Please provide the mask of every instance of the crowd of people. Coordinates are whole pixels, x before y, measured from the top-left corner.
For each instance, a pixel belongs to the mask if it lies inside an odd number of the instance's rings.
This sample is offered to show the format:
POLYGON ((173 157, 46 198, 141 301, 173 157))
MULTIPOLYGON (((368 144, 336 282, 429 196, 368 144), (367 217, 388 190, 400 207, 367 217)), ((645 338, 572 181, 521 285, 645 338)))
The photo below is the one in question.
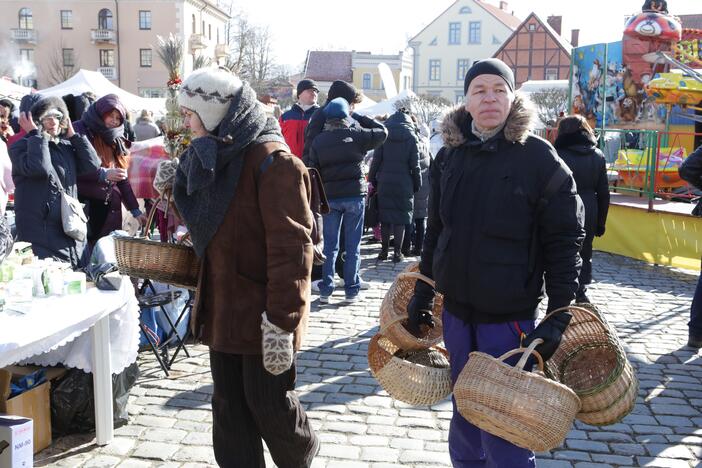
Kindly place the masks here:
MULTIPOLYGON (((297 103, 277 119, 262 108, 250 86, 228 70, 214 67, 196 70, 183 80, 178 102, 193 139, 178 161, 160 165, 157 178, 169 191, 202 265, 190 321, 194 338, 209 346, 213 383, 213 448, 220 466, 263 466, 263 440, 277 466, 309 467, 321 444, 295 394, 295 352, 300 349, 309 315, 314 261, 312 230, 318 227, 310 208, 312 184, 308 168, 318 169, 330 209, 322 218, 324 262, 317 274, 319 303, 329 303, 336 286, 335 273, 342 275, 345 303, 356 303, 365 284, 359 274, 364 220, 371 208, 380 225, 380 262, 389 259, 392 236, 392 261, 401 262, 410 255, 420 258, 420 272, 435 281, 435 288, 418 281, 408 308, 408 326, 415 331, 422 325, 435 326, 432 313, 435 289, 444 295, 443 330, 454 382, 473 350, 497 356, 539 338, 545 341, 536 348, 546 360, 555 350, 571 316, 565 311, 536 326, 539 304, 547 293, 549 312, 576 302, 588 302, 593 238, 604 234, 609 201, 605 164, 591 129, 582 117, 562 118, 555 146, 533 135, 534 113, 527 98, 516 93, 513 72, 497 58, 475 62, 464 78, 465 103, 450 110, 440 124, 419 122, 410 109, 400 108, 390 116, 367 117, 355 111, 362 94, 345 81, 334 81, 322 106, 317 103, 319 88, 310 78, 297 83, 297 103)), ((137 219, 144 219, 127 177, 130 141, 159 135, 151 115, 144 111, 129 135, 127 110, 114 94, 90 102, 75 116, 62 99, 31 95, 22 100, 16 130, 9 118, 12 110, 0 102, 0 137, 9 144, 18 238, 31 242, 36 255, 69 261, 77 268, 85 259, 84 249, 122 225, 122 205, 137 219), (62 192, 86 201, 89 229, 85 243, 68 236, 62 228, 60 200, 62 192)), ((455 405, 449 433, 449 452, 454 466, 535 467, 535 454, 472 426, 456 410, 455 405)))

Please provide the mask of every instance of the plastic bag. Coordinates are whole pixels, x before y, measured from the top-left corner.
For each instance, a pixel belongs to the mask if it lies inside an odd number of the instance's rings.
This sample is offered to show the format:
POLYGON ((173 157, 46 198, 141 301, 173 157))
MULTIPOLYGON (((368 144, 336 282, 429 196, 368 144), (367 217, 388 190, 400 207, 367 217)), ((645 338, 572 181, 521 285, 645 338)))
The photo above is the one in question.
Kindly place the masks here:
MULTIPOLYGON (((51 386, 51 423, 53 436, 59 436, 77 433, 85 433, 95 430, 95 417, 93 385, 93 374, 72 368, 51 386)), ((130 390, 134 385, 139 375, 138 364, 134 362, 118 374, 112 374, 113 398, 113 423, 115 428, 127 424, 128 420, 127 404, 130 390)))
MULTIPOLYGON (((163 306, 171 321, 174 325, 187 303, 189 298, 189 291, 184 288, 180 288, 162 283, 154 282, 153 285, 157 293, 172 291, 181 291, 180 297, 163 306)), ((162 334, 162 339, 166 340, 170 339, 172 335, 172 331, 168 322, 160 308, 155 308, 156 312, 155 317, 159 332, 162 334)), ((181 320, 176 327, 178 334, 181 338, 185 338, 188 329, 190 317, 190 309, 188 309, 181 320)), ((173 340, 171 344, 175 345, 177 341, 173 340)))

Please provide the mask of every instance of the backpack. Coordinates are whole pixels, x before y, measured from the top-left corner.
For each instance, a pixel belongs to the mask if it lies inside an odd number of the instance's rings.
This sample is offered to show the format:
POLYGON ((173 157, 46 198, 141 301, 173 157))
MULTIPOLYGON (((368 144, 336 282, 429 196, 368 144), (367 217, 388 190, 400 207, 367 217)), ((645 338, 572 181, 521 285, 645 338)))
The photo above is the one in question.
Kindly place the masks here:
MULTIPOLYGON (((314 265, 323 265, 326 259, 323 250, 324 246, 323 233, 323 215, 329 213, 330 209, 324 188, 321 176, 316 168, 306 168, 310 177, 311 187, 310 209, 312 213, 312 217, 313 221, 311 237, 313 245, 313 261, 314 265)), ((257 185, 261 174, 268 168, 273 161, 275 155, 286 150, 276 150, 268 155, 262 162, 256 177, 257 185)))

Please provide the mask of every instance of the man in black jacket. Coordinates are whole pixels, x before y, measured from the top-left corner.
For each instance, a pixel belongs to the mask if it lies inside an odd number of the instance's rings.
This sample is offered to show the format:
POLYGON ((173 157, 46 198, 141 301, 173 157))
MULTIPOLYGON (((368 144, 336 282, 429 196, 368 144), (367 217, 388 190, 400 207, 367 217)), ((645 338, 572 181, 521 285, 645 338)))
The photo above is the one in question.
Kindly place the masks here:
MULTIPOLYGON (((702 274, 697 285, 691 306, 690 320, 688 324, 689 330, 689 335, 688 346, 695 348, 702 348, 702 274)), ((679 169, 679 173, 682 178, 696 188, 702 191, 702 146, 700 146, 683 162, 679 169)), ((702 199, 693 210, 692 214, 702 217, 702 199)))
POLYGON ((361 126, 351 125, 349 103, 343 98, 336 98, 324 107, 325 120, 324 129, 316 138, 310 149, 309 157, 303 161, 309 167, 316 167, 320 172, 330 207, 330 213, 324 216, 323 225, 325 262, 323 266, 323 276, 319 286, 321 303, 327 303, 334 290, 334 267, 339 248, 339 237, 343 222, 346 259, 344 266, 344 288, 347 302, 357 302, 360 288, 359 272, 360 264, 360 248, 367 186, 363 172, 362 165, 366 152, 381 146, 387 137, 387 131, 383 125, 369 118, 359 116, 361 126))
MULTIPOLYGON (((466 105, 456 108, 442 120, 444 146, 432 166, 428 225, 420 265, 421 273, 435 280, 437 290, 444 295, 443 329, 445 345, 449 352, 452 377, 454 383, 472 351, 481 351, 496 357, 540 337, 546 341, 536 349, 547 359, 553 353, 570 318, 568 313, 558 313, 533 330, 544 287, 549 296, 548 311, 569 305, 576 293, 581 262, 578 252, 584 236, 584 211, 571 174, 549 143, 529 133, 535 115, 523 97, 514 94, 514 78, 511 70, 496 58, 475 63, 465 76, 466 105)), ((449 434, 449 451, 454 466, 476 466, 481 463, 497 467, 523 468, 535 466, 534 453, 474 427, 456 411, 455 404, 449 434)), ((423 323, 433 327, 431 312, 434 290, 419 280, 408 308, 410 327, 416 328, 423 323)))

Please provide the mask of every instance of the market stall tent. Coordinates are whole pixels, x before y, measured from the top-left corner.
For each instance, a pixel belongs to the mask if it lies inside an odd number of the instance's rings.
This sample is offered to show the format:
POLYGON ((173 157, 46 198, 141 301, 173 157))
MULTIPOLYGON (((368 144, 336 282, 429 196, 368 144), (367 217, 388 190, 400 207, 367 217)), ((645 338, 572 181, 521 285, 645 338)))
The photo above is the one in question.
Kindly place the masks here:
POLYGON ((363 115, 371 116, 392 114, 396 111, 395 104, 398 101, 416 96, 416 94, 409 89, 405 89, 397 94, 393 97, 379 102, 369 107, 361 108, 356 107, 356 112, 363 115))
POLYGON ((93 92, 98 98, 108 94, 116 94, 124 104, 129 111, 136 113, 143 109, 147 109, 151 111, 156 115, 165 113, 165 98, 144 98, 128 92, 120 88, 109 81, 99 72, 81 69, 74 75, 66 81, 55 86, 37 91, 43 96, 54 96, 61 97, 68 94, 79 95, 85 92, 93 92))
POLYGON ((33 88, 26 87, 16 84, 9 80, 5 78, 0 78, 0 98, 8 98, 14 101, 19 102, 23 96, 34 92, 33 88))

